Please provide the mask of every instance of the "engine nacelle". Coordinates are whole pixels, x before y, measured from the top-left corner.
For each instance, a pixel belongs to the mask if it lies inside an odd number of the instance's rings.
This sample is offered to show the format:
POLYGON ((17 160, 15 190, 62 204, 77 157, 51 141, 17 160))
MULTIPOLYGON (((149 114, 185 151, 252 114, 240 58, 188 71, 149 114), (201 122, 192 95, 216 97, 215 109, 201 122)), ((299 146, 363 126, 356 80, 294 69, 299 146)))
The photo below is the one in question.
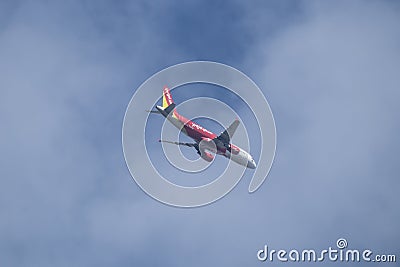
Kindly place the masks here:
POLYGON ((201 158, 202 158, 207 161, 210 162, 214 159, 214 155, 211 153, 204 150, 203 149, 200 153, 201 158))

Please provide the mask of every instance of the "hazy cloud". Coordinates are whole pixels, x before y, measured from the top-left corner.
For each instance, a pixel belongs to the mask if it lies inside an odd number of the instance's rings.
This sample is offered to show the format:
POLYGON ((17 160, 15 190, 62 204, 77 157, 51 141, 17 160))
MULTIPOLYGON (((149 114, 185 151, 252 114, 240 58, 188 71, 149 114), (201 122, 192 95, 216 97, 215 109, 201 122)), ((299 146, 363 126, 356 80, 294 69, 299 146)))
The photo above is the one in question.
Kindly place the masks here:
POLYGON ((399 246, 398 172, 399 126, 398 118, 399 80, 399 5, 391 1, 321 2, 306 1, 224 5, 220 4, 121 2, 24 2, 1 3, 0 36, 0 120, 2 124, 0 206, 0 266, 78 266, 143 265, 153 266, 258 265, 255 254, 265 243, 275 248, 328 248, 340 237, 347 238, 352 248, 368 248, 381 253, 397 253, 399 246), (228 196, 212 205, 197 209, 176 209, 160 204, 143 193, 130 178, 121 152, 121 127, 126 106, 135 88, 156 71, 173 64, 194 59, 208 59, 230 64, 245 72, 262 87, 276 118, 278 145, 275 163, 264 185, 255 194, 247 195, 249 179, 245 178, 228 196))

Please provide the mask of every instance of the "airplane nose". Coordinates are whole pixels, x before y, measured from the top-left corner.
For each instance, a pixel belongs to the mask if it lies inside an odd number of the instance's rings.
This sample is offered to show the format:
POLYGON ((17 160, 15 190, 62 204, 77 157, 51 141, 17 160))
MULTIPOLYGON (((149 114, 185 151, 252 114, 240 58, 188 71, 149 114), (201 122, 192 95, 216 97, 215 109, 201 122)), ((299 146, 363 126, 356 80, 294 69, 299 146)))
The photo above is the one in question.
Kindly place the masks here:
POLYGON ((248 168, 255 169, 256 168, 256 164, 254 160, 255 159, 252 159, 248 161, 247 166, 248 168))

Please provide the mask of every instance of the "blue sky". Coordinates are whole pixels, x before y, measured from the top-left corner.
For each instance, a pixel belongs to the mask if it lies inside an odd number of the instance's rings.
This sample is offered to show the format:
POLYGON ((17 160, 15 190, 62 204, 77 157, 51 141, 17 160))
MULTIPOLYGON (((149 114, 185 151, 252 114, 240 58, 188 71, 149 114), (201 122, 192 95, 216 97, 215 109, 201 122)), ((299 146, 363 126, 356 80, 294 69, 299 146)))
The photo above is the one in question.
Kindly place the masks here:
POLYGON ((1 1, 0 6, 0 119, 1 123, 0 214, 0 266, 263 266, 256 258, 256 252, 266 244, 276 249, 305 248, 324 249, 334 244, 339 237, 346 237, 351 248, 370 249, 379 253, 399 253, 399 178, 398 152, 400 148, 399 136, 400 56, 399 4, 394 1, 301 1, 209 2, 85 1, 1 1), (167 66, 191 60, 211 60, 231 65, 247 74, 262 88, 275 116, 278 140, 275 162, 265 183, 255 194, 247 194, 249 179, 245 177, 229 195, 209 206, 193 209, 179 209, 166 206, 147 196, 132 180, 124 162, 121 144, 121 128, 125 109, 136 88, 151 75, 167 66))

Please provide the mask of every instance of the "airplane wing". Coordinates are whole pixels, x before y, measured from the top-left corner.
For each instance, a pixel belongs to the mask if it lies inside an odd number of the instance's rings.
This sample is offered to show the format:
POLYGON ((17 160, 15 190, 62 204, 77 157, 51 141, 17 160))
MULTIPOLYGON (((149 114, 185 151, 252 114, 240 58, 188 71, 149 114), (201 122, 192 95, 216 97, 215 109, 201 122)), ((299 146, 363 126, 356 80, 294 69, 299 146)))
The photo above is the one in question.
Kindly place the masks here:
POLYGON ((240 123, 239 119, 236 119, 225 131, 220 134, 217 138, 218 139, 225 143, 225 144, 229 144, 230 142, 230 140, 233 136, 236 130, 240 123))
POLYGON ((196 147, 194 148, 198 149, 198 144, 196 143, 190 143, 178 142, 163 140, 159 140, 159 142, 170 143, 168 144, 182 145, 190 147, 196 147))
POLYGON ((201 149, 197 143, 190 143, 178 142, 163 140, 159 140, 159 142, 169 143, 170 144, 181 145, 190 147, 194 147, 199 155, 205 160, 209 162, 210 162, 214 159, 214 155, 212 153, 208 152, 204 149, 201 149))
POLYGON ((201 155, 202 154, 200 150, 199 145, 196 143, 177 142, 164 140, 159 140, 159 142, 167 143, 172 144, 186 146, 190 147, 194 147, 199 155, 201 155))

